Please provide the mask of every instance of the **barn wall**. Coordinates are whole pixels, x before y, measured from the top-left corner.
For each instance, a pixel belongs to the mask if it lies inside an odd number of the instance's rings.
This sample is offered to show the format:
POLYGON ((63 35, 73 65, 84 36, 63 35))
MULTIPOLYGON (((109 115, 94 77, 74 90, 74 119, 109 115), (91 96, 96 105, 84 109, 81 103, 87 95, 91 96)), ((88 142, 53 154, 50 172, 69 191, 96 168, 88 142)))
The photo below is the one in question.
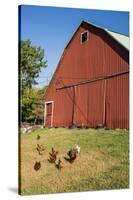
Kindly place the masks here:
POLYGON ((78 126, 82 126, 95 127, 99 124, 103 124, 110 128, 129 128, 129 89, 128 91, 129 85, 129 74, 123 75, 106 80, 102 80, 87 84, 83 85, 75 86, 73 88, 58 90, 58 100, 56 99, 57 106, 55 111, 56 115, 55 126, 71 126, 72 123, 78 126), (74 111, 74 116, 73 114, 74 111))
POLYGON ((126 74, 124 75, 110 79, 107 82, 106 101, 106 123, 107 127, 112 128, 129 128, 129 74, 126 74))
POLYGON ((78 86, 76 87, 75 92, 75 100, 74 117, 74 123, 80 126, 84 126, 85 125, 91 127, 95 127, 99 124, 103 124, 105 123, 104 114, 104 104, 105 98, 104 94, 105 88, 105 80, 100 80, 102 81, 94 82, 89 84, 78 86))
MULTIPOLYGON (((82 27, 81 27, 71 42, 71 43, 67 48, 66 50, 55 79, 60 82, 59 86, 76 83, 80 81, 86 80, 105 75, 110 75, 114 73, 119 73, 117 72, 128 70, 128 64, 126 56, 124 57, 127 53, 125 49, 122 47, 120 52, 119 48, 120 50, 119 44, 117 44, 110 46, 111 42, 109 38, 100 32, 97 31, 97 35, 93 32, 89 32, 89 41, 83 44, 80 44, 80 37, 81 33, 86 30, 82 27)), ((112 38, 112 44, 115 42, 112 38)))
POLYGON ((72 120, 73 104, 73 88, 68 88, 70 89, 61 90, 57 90, 56 93, 56 97, 54 107, 54 116, 53 123, 55 127, 62 126, 68 127, 72 124, 72 120))
MULTIPOLYGON (((115 41, 103 31, 93 27, 89 25, 85 25, 80 27, 68 46, 67 47, 64 52, 54 76, 48 89, 45 101, 55 101, 54 108, 53 126, 67 126, 71 125, 72 121, 78 124, 89 124, 90 126, 94 126, 104 120, 105 111, 104 100, 105 81, 101 81, 96 83, 84 85, 85 86, 77 86, 62 90, 55 90, 59 87, 62 87, 66 85, 74 84, 82 81, 89 80, 95 78, 125 71, 129 69, 128 58, 128 51, 115 41), (89 40, 83 44, 80 44, 80 37, 81 33, 88 29, 89 31, 89 40), (73 112, 73 100, 74 102, 74 115, 73 112)), ((107 103, 106 116, 109 112, 109 115, 106 119, 107 124, 111 129, 118 126, 122 128, 128 128, 128 110, 129 108, 128 97, 124 97, 129 94, 128 93, 129 87, 127 83, 128 79, 121 78, 125 76, 121 76, 120 78, 112 79, 108 80, 106 84, 107 90, 106 98, 109 100, 110 98, 110 108, 107 103), (115 84, 117 84, 117 94, 114 98, 114 93, 115 84), (116 107, 118 112, 113 111, 113 106, 116 107), (120 105, 118 105, 119 99, 123 98, 120 105), (126 95, 123 95, 124 92, 126 95)))
POLYGON ((110 75, 114 73, 119 73, 117 72, 128 70, 128 55, 127 51, 106 34, 103 32, 99 31, 99 29, 92 28, 91 26, 86 26, 89 31, 89 41, 83 44, 80 44, 80 37, 81 33, 85 31, 87 29, 84 27, 80 27, 75 36, 71 41, 71 42, 65 50, 61 59, 58 66, 57 72, 56 72, 53 80, 49 87, 47 97, 48 99, 51 95, 54 96, 55 88, 70 84, 73 84, 84 80, 88 80, 97 77, 106 75, 110 75))

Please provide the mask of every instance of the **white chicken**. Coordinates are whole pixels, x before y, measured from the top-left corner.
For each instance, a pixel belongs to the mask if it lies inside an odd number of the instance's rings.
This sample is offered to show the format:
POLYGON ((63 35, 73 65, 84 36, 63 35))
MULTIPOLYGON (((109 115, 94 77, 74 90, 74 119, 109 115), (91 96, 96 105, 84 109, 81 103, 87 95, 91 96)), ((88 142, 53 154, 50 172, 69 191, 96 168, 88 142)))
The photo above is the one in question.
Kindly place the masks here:
POLYGON ((73 148, 77 151, 78 155, 80 152, 80 148, 77 144, 75 148, 73 148))

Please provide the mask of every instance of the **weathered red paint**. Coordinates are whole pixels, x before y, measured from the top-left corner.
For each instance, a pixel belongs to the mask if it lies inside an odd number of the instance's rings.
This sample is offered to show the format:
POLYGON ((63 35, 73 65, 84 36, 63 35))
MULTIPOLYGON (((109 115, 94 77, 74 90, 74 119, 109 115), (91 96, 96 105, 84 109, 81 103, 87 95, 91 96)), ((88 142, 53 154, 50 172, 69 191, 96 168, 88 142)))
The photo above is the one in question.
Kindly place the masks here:
MULTIPOLYGON (((129 128, 129 74, 121 75, 116 77, 85 84, 83 85, 74 86, 64 89, 57 90, 57 88, 78 83, 87 80, 89 80, 103 76, 106 76, 125 71, 129 71, 129 54, 128 50, 123 47, 103 30, 95 27, 87 23, 83 22, 74 35, 66 47, 58 65, 52 80, 48 88, 47 93, 45 97, 45 101, 54 101, 53 120, 53 127, 70 126, 74 124, 78 126, 84 126, 94 127, 98 124, 103 124, 110 128, 129 128), (90 31, 89 32, 89 40, 83 44, 80 43, 80 34, 86 30, 90 31)), ((46 114, 45 118, 46 120, 47 116, 46 114)))
POLYGON ((128 100, 129 94, 129 74, 128 74, 118 77, 114 78, 107 81, 107 85, 106 104, 106 123, 107 127, 112 128, 129 128, 129 98, 128 100))

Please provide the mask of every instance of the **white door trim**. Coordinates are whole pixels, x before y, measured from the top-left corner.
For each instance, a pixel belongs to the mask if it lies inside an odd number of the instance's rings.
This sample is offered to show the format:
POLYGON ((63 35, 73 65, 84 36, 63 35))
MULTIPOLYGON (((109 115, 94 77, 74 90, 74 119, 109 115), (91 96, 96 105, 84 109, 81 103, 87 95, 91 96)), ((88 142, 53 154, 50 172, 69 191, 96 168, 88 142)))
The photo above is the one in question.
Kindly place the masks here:
POLYGON ((54 105, 54 101, 48 101, 44 102, 44 127, 46 123, 47 111, 47 106, 46 108, 47 104, 52 103, 52 112, 51 116, 52 114, 51 119, 51 127, 53 127, 53 117, 54 105))

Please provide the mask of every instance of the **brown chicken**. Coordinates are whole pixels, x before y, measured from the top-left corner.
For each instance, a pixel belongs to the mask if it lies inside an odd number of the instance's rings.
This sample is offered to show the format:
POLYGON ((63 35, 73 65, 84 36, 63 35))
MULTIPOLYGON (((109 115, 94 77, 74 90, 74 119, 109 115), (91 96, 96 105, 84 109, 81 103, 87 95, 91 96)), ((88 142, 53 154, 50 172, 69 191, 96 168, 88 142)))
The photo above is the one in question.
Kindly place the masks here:
POLYGON ((37 135, 37 138, 35 139, 39 140, 40 139, 40 135, 37 135))
POLYGON ((48 161, 52 163, 56 163, 55 162, 57 158, 58 151, 55 151, 53 147, 52 147, 51 151, 53 152, 49 153, 49 160, 48 161))
POLYGON ((41 168, 41 162, 40 161, 38 162, 36 161, 34 165, 34 170, 37 171, 41 168))
POLYGON ((36 150, 38 151, 39 155, 43 155, 43 154, 45 150, 46 149, 42 146, 44 145, 41 145, 37 144, 36 150))

